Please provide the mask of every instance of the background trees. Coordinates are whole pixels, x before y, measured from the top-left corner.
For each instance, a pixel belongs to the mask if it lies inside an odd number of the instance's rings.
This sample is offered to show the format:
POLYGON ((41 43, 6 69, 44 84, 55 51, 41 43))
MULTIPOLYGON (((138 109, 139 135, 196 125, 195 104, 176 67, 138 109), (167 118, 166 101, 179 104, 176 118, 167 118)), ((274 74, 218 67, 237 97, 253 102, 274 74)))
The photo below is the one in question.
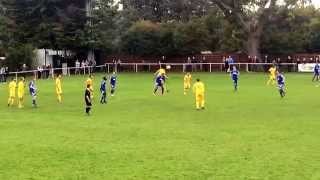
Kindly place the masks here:
POLYGON ((287 0, 282 3, 278 0, 175 0, 122 0, 123 8, 119 10, 119 4, 112 0, 101 0, 94 4, 90 15, 86 13, 85 5, 86 1, 82 0, 30 0, 26 1, 14 0, 2 0, 0 6, 0 49, 11 54, 15 52, 13 49, 21 50, 22 46, 37 48, 58 49, 68 49, 83 53, 91 49, 107 54, 126 54, 144 56, 167 56, 193 54, 208 50, 222 52, 244 52, 252 56, 260 57, 261 53, 266 54, 288 54, 296 52, 320 52, 320 10, 309 4, 307 0, 287 0))

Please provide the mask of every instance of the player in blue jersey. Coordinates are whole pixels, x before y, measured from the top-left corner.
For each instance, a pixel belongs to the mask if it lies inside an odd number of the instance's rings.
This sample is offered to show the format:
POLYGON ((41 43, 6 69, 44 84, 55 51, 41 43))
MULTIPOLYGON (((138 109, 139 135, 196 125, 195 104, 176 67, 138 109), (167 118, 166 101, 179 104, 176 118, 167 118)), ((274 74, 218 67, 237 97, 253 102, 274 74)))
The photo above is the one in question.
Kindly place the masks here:
POLYGON ((285 97, 286 94, 285 89, 285 78, 283 74, 279 71, 277 71, 277 79, 278 87, 281 98, 285 97))
POLYGON ((32 105, 35 109, 37 106, 36 100, 37 96, 37 90, 35 82, 35 79, 33 79, 29 84, 29 90, 30 94, 32 97, 32 105))
POLYGON ((237 91, 238 89, 238 81, 240 73, 239 72, 236 67, 237 66, 233 66, 233 68, 230 73, 232 79, 234 84, 234 90, 237 91))
POLYGON ((320 77, 320 66, 317 60, 315 67, 314 68, 314 76, 312 80, 312 81, 316 81, 314 80, 319 81, 320 77))
POLYGON ((101 96, 100 103, 102 104, 106 104, 107 102, 107 98, 106 94, 107 96, 107 90, 106 92, 107 88, 106 85, 107 81, 107 77, 103 77, 100 88, 101 96))
POLYGON ((161 93, 163 96, 165 88, 164 86, 165 80, 165 74, 161 73, 163 74, 158 75, 155 80, 155 86, 153 94, 156 95, 157 92, 159 88, 161 89, 161 93))
POLYGON ((114 71, 110 78, 111 92, 111 96, 115 96, 114 95, 116 89, 117 77, 115 72, 114 71))

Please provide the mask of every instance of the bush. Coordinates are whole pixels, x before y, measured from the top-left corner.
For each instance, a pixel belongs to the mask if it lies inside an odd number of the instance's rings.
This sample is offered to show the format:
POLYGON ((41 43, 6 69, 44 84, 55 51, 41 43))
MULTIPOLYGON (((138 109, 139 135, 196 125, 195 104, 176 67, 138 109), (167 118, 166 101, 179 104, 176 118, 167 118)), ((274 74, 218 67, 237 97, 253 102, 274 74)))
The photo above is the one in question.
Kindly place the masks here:
POLYGON ((8 56, 7 59, 7 64, 10 70, 10 71, 14 71, 20 69, 23 64, 26 64, 29 68, 35 56, 33 49, 34 51, 34 49, 32 45, 28 44, 16 44, 16 45, 9 47, 7 51, 8 56))

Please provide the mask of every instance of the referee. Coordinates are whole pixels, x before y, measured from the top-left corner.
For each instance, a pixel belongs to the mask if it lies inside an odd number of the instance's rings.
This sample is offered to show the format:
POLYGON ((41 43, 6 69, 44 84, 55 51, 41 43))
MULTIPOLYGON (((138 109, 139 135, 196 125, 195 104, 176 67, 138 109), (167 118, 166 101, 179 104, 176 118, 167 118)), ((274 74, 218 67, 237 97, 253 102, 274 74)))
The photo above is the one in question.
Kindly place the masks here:
POLYGON ((85 96, 86 110, 86 114, 89 115, 90 115, 90 111, 92 106, 92 102, 91 95, 90 85, 88 84, 86 89, 85 92, 85 96))

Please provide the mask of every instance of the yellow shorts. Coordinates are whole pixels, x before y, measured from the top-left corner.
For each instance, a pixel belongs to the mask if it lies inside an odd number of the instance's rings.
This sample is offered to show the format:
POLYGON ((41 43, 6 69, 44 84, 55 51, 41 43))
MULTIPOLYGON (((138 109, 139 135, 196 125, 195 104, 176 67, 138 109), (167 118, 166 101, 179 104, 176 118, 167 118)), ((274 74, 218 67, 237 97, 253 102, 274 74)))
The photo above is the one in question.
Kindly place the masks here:
POLYGON ((9 96, 10 97, 14 97, 12 98, 16 97, 16 94, 11 92, 9 96))
POLYGON ((20 99, 24 97, 24 93, 20 92, 18 92, 18 98, 20 98, 20 99))
POLYGON ((189 83, 184 83, 184 89, 190 89, 191 88, 191 84, 189 83))
POLYGON ((204 94, 196 94, 196 101, 199 102, 204 101, 204 94))

